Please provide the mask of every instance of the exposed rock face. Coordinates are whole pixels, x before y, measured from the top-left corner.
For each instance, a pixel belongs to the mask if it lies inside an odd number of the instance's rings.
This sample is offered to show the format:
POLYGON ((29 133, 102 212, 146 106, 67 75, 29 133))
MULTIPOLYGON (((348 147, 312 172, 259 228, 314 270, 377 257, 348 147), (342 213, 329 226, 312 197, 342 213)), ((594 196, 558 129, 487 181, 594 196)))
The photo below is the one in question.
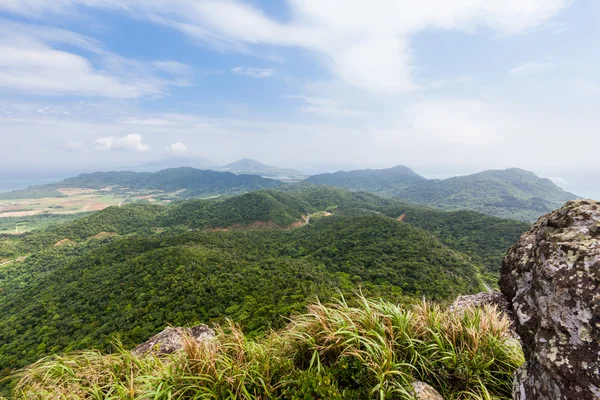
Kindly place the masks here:
POLYGON ((198 325, 191 328, 178 328, 168 327, 161 332, 155 335, 145 342, 132 350, 132 353, 137 356, 145 356, 151 354, 158 355, 156 356, 170 354, 176 351, 183 349, 183 338, 186 335, 198 341, 209 339, 215 336, 212 329, 205 325, 198 325))
POLYGON ((424 382, 416 380, 412 382, 412 386, 415 394, 415 398, 418 400, 444 400, 442 396, 431 386, 424 382))
POLYGON ((516 374, 512 398, 520 400, 530 399, 575 400, 600 399, 600 202, 588 200, 575 200, 567 203, 564 207, 541 218, 509 251, 503 263, 500 285, 502 291, 507 297, 517 318, 517 330, 521 338, 527 362, 516 374))

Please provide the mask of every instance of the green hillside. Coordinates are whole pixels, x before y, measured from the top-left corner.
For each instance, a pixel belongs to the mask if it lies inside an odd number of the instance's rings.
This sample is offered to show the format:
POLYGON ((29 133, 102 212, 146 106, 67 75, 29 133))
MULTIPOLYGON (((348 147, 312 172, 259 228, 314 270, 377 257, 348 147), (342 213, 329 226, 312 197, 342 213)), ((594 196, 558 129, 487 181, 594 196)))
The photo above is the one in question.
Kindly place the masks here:
POLYGON ((221 172, 209 170, 201 170, 188 167, 165 169, 154 173, 146 172, 115 171, 107 172, 97 172, 84 174, 52 184, 32 187, 23 190, 0 194, 0 199, 28 198, 59 197, 64 195, 55 190, 61 188, 81 188, 100 189, 113 186, 115 190, 158 190, 168 192, 183 191, 180 197, 186 197, 242 193, 249 191, 281 185, 279 181, 265 178, 255 175, 237 175, 230 172, 221 172))
POLYGON ((548 179, 540 178, 531 172, 518 169, 492 170, 470 175, 455 177, 443 180, 427 180, 406 167, 398 166, 390 169, 370 170, 342 171, 330 174, 322 174, 309 177, 306 182, 335 186, 354 191, 367 191, 386 197, 394 197, 410 203, 424 205, 450 211, 463 210, 475 211, 492 216, 529 222, 534 221, 540 216, 563 205, 567 201, 578 197, 564 191, 548 179))
POLYGON ((0 369, 6 374, 45 355, 70 350, 96 348, 109 351, 113 339, 118 338, 128 347, 140 342, 169 324, 178 325, 219 322, 230 317, 252 336, 271 328, 282 328, 286 316, 304 311, 309 301, 330 299, 341 292, 351 302, 358 290, 367 295, 407 304, 422 297, 447 302, 459 294, 476 292, 483 289, 483 282, 494 287, 500 261, 506 250, 527 228, 527 224, 495 218, 472 212, 446 212, 403 203, 371 194, 318 185, 298 184, 275 189, 266 189, 230 197, 185 200, 167 205, 135 204, 109 208, 78 219, 19 235, 0 236, 0 282, 0 369), (309 225, 302 226, 303 217, 313 215, 309 225))
POLYGON ((326 173, 312 176, 306 179, 306 181, 314 184, 321 184, 339 187, 347 190, 372 192, 384 196, 393 196, 397 194, 400 189, 423 182, 427 180, 407 167, 399 165, 388 169, 372 169, 348 171, 340 171, 333 173, 326 173))
MULTIPOLYGON (((299 184, 286 186, 281 188, 261 190, 227 198, 207 199, 201 200, 193 199, 166 206, 143 204, 132 204, 121 207, 111 207, 81 219, 16 237, 7 236, 0 241, 0 259, 26 254, 51 246, 64 239, 79 242, 102 233, 114 233, 122 235, 138 232, 146 234, 166 229, 173 230, 258 227, 288 228, 303 221, 303 217, 322 211, 329 211, 336 215, 351 217, 367 215, 387 216, 395 219, 402 214, 406 214, 404 222, 425 230, 436 236, 446 245, 467 255, 495 277, 506 249, 528 228, 529 224, 496 218, 473 212, 447 212, 403 203, 393 199, 385 199, 369 193, 347 191, 342 189, 316 185, 299 184)), ((310 221, 318 220, 315 215, 310 221)))
MULTIPOLYGON (((5 371, 25 365, 44 355, 66 350, 93 348, 109 349, 111 340, 118 336, 126 346, 132 346, 169 324, 181 325, 197 322, 218 322, 229 316, 250 333, 259 333, 271 327, 281 327, 286 316, 303 310, 307 302, 319 298, 325 300, 340 292, 351 298, 360 287, 365 294, 397 301, 424 296, 432 299, 449 300, 460 294, 476 292, 482 289, 478 268, 463 255, 445 246, 433 236, 420 229, 383 216, 333 217, 322 219, 306 227, 292 230, 242 230, 226 232, 184 232, 168 231, 158 235, 135 234, 118 237, 106 237, 58 247, 48 247, 35 253, 22 262, 16 262, 0 269, 0 340, 0 365, 5 371)), ((116 228, 109 220, 103 227, 116 228)))
POLYGON ((488 282, 492 286, 497 286, 496 282, 501 263, 509 247, 526 231, 531 227, 528 223, 488 216, 480 213, 469 211, 459 211, 449 212, 408 204, 398 203, 381 208, 381 213, 394 218, 404 214, 403 222, 416 226, 433 234, 437 237, 446 245, 469 256, 479 264, 484 266, 485 271, 490 272, 494 282, 488 282))
POLYGON ((577 196, 564 191, 548 179, 540 178, 531 172, 514 168, 505 170, 492 170, 470 175, 455 177, 439 181, 429 181, 403 189, 398 193, 397 197, 412 203, 422 204, 447 210, 471 210, 494 216, 531 222, 535 220, 540 216, 563 205, 567 201, 577 198, 577 196))

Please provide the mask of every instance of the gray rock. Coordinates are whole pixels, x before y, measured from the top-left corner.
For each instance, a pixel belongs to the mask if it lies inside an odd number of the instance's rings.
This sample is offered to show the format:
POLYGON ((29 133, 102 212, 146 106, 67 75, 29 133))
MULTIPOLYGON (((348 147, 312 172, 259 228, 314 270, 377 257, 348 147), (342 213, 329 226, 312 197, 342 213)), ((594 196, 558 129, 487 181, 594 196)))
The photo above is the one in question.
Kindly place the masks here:
POLYGON ((421 381, 416 380, 411 383, 415 394, 415 400, 444 400, 442 396, 431 386, 421 381))
POLYGON ((161 332, 153 336, 148 340, 131 351, 135 356, 145 356, 151 354, 159 356, 169 354, 183 349, 184 342, 183 339, 185 335, 198 341, 209 339, 214 337, 214 331, 205 325, 198 325, 191 328, 180 328, 168 327, 161 332))
POLYGON ((511 302, 511 307, 516 316, 517 330, 521 338, 527 362, 515 375, 513 398, 519 400, 530 399, 575 400, 600 399, 600 228, 600 203, 592 200, 576 200, 569 202, 563 207, 539 219, 534 225, 509 251, 502 265, 500 286, 502 291, 511 302))

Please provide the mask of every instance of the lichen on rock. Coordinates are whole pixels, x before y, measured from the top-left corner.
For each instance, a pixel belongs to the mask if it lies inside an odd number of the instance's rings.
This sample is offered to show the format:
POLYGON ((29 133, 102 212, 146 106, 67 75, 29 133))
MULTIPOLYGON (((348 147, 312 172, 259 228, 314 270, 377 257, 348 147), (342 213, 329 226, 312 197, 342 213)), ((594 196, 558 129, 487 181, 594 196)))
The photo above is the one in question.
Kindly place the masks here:
POLYGON ((509 251, 502 265, 500 286, 502 291, 510 301, 527 361, 516 374, 512 398, 520 400, 531 399, 576 400, 600 399, 600 202, 589 200, 575 200, 567 203, 564 207, 540 218, 533 226, 509 251))

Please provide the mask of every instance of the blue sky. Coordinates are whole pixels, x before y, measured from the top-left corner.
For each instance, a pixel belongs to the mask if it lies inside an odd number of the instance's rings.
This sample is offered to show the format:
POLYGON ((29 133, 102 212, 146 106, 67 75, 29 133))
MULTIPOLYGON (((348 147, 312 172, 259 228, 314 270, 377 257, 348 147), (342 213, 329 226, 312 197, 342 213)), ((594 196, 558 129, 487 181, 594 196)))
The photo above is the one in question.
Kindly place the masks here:
POLYGON ((478 0, 367 1, 341 0, 235 1, 229 0, 0 0, 0 177, 13 177, 24 171, 46 175, 131 166, 170 157, 204 157, 223 164, 246 156, 284 167, 325 170, 406 165, 429 177, 470 173, 493 168, 521 167, 551 178, 565 188, 587 196, 600 198, 600 157, 596 156, 600 145, 600 76, 599 27, 600 3, 592 0, 508 0, 501 2, 478 0))

